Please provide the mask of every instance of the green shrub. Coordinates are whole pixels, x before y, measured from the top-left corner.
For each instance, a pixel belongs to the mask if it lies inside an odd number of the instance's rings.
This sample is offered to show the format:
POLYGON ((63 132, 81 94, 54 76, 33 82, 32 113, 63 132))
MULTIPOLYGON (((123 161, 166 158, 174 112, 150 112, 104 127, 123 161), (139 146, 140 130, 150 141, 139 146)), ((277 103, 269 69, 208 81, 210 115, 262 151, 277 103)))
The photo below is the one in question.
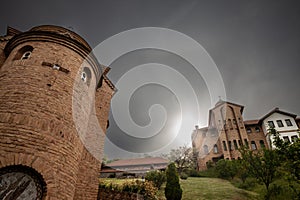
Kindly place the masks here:
POLYGON ((185 173, 181 173, 180 178, 184 180, 186 180, 188 177, 189 176, 185 173))
POLYGON ((114 174, 111 174, 107 177, 110 178, 116 178, 116 173, 112 173, 114 174))
POLYGON ((182 190, 180 186, 178 174, 174 163, 170 163, 172 164, 169 164, 166 172, 167 180, 167 182, 165 190, 165 195, 167 200, 181 200, 182 196, 182 190))
POLYGON ((142 187, 140 193, 141 194, 143 195, 145 200, 154 200, 156 199, 156 195, 158 191, 158 189, 154 186, 152 182, 148 181, 144 181, 146 182, 143 182, 142 187))
POLYGON ((166 181, 166 176, 164 172, 158 171, 152 171, 147 173, 145 178, 147 181, 151 181, 154 185, 156 187, 159 189, 161 188, 162 184, 164 184, 166 181))
POLYGON ((193 169, 189 171, 189 177, 200 177, 200 175, 198 171, 194 169, 193 169))
POLYGON ((132 180, 130 181, 126 181, 120 184, 110 182, 100 181, 99 186, 99 188, 103 188, 109 190, 122 192, 137 193, 143 195, 145 200, 152 200, 156 199, 156 194, 158 190, 153 184, 153 183, 149 181, 132 180))
POLYGON ((216 170, 216 167, 211 167, 213 168, 210 168, 206 170, 198 172, 198 176, 200 177, 204 177, 217 178, 218 176, 218 174, 216 170))
POLYGON ((243 189, 250 190, 255 187, 256 183, 257 185, 257 180, 254 178, 248 178, 243 181, 236 184, 235 185, 239 188, 243 189))
POLYGON ((236 174, 237 174, 238 168, 237 162, 235 161, 226 160, 222 159, 223 160, 219 160, 216 164, 216 171, 218 175, 219 178, 225 179, 229 179, 229 178, 233 179, 236 174))

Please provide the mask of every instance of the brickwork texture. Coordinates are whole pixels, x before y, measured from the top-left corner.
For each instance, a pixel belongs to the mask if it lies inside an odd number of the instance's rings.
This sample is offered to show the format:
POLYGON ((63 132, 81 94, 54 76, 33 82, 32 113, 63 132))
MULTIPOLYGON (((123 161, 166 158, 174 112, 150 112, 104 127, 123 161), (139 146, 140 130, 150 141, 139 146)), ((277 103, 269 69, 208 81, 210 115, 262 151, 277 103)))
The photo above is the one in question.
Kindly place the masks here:
MULTIPOLYGON (((0 38, 0 153, 0 169, 8 166, 21 165, 30 167, 39 173, 46 184, 45 199, 54 200, 73 199, 96 200, 98 192, 98 180, 100 168, 99 158, 95 158, 85 146, 78 132, 77 126, 74 122, 74 83, 80 81, 85 85, 87 80, 80 80, 81 67, 84 60, 88 59, 89 68, 91 73, 92 84, 85 87, 94 91, 94 101, 89 107, 94 106, 99 123, 103 132, 100 139, 98 148, 103 151, 105 132, 107 126, 110 101, 114 91, 113 87, 101 72, 101 66, 92 58, 88 58, 91 49, 85 41, 75 33, 64 28, 55 26, 39 26, 23 33, 9 32, 0 38), (25 57, 26 51, 30 55, 25 57)), ((83 104, 90 102, 76 101, 82 109, 82 123, 87 124, 89 114, 83 104)), ((83 124, 78 127, 84 128, 83 124)), ((81 115, 80 111, 77 115, 81 115)))

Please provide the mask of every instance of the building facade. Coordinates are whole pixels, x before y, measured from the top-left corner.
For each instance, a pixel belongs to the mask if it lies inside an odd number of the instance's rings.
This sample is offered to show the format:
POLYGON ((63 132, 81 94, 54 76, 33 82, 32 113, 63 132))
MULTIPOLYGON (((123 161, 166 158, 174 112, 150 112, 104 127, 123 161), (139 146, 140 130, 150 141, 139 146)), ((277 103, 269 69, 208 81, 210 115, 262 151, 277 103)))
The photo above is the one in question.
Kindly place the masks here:
POLYGON ((123 159, 115 161, 114 161, 106 165, 104 169, 101 170, 101 177, 105 177, 106 178, 110 176, 110 175, 114 175, 114 177, 130 176, 137 177, 145 177, 147 172, 152 171, 160 170, 161 171, 165 171, 169 163, 169 160, 163 158, 157 157, 146 157, 148 158, 143 158, 123 159))
POLYGON ((67 29, 56 26, 46 25, 35 27, 25 32, 21 32, 15 29, 8 27, 6 36, 0 36, 0 199, 45 199, 49 200, 78 199, 96 199, 98 191, 98 179, 100 168, 100 161, 104 145, 104 134, 108 124, 108 117, 110 105, 110 101, 115 90, 113 85, 106 77, 109 68, 100 65, 90 53, 92 49, 85 40, 75 33, 67 29), (92 145, 85 145, 96 138, 98 142, 97 147, 92 145), (99 129, 98 125, 103 133, 97 137, 94 131, 99 129), (97 151, 99 158, 94 156, 97 151), (97 119, 97 124, 93 119, 97 119))
POLYGON ((281 138, 287 141, 293 142, 294 138, 298 138, 298 134, 300 119, 296 115, 282 111, 276 108, 258 120, 244 120, 242 115, 243 115, 244 106, 233 103, 220 100, 209 112, 209 120, 208 127, 200 128, 197 125, 192 134, 192 144, 197 156, 197 164, 198 170, 203 170, 207 169, 207 164, 210 162, 216 162, 221 159, 229 159, 227 160, 241 159, 241 155, 238 149, 242 146, 247 146, 253 151, 263 148, 275 148, 272 144, 274 138, 268 134, 268 129, 273 126, 279 133, 281 138))

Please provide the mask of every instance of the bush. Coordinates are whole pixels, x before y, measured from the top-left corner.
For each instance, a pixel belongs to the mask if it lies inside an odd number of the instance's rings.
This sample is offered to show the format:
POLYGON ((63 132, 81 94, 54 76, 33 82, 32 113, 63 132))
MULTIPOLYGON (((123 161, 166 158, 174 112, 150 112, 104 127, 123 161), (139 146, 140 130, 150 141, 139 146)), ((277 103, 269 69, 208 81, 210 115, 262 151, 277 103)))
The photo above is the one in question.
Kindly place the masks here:
POLYGON ((156 187, 159 189, 161 188, 162 184, 164 184, 166 181, 166 176, 164 172, 158 171, 152 171, 147 173, 145 178, 147 181, 151 181, 154 185, 156 187))
POLYGON ((200 176, 199 172, 195 169, 191 169, 189 172, 189 177, 200 177, 200 176))
POLYGON ((107 177, 110 178, 116 178, 116 173, 112 173, 114 174, 111 174, 107 177))
POLYGON ((144 181, 146 182, 143 182, 140 194, 142 194, 143 195, 145 200, 152 200, 156 199, 156 194, 158 190, 153 184, 153 183, 149 181, 144 181))
POLYGON ((233 179, 235 175, 236 175, 238 170, 237 163, 236 161, 232 161, 221 159, 223 160, 219 160, 216 164, 216 171, 218 175, 219 178, 225 179, 229 179, 229 178, 233 179))
POLYGON ((177 171, 174 163, 170 163, 172 164, 169 164, 166 172, 167 180, 167 182, 165 190, 165 195, 167 200, 181 200, 182 196, 182 190, 179 183, 179 179, 177 171))
POLYGON ((188 177, 188 175, 184 173, 181 173, 180 178, 184 180, 186 180, 188 177))
POLYGON ((236 184, 237 187, 243 189, 250 190, 254 188, 256 184, 258 184, 256 179, 254 178, 248 178, 243 181, 236 184))
POLYGON ((207 169, 208 170, 200 171, 198 173, 199 177, 204 177, 217 178, 218 176, 218 174, 216 170, 216 167, 214 167, 207 169))
POLYGON ((137 181, 131 180, 133 181, 128 181, 124 182, 121 184, 112 183, 110 182, 100 181, 99 188, 103 188, 109 190, 122 192, 137 193, 143 195, 145 200, 152 200, 156 199, 156 194, 158 190, 153 184, 152 182, 148 181, 143 181, 135 180, 137 181))

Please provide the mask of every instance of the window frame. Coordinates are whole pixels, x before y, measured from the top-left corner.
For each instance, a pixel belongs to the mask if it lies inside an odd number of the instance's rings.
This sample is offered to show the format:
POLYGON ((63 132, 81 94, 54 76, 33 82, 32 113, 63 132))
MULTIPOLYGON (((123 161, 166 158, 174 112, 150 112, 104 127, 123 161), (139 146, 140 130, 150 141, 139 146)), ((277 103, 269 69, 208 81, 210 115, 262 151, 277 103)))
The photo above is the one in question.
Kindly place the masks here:
POLYGON ((266 146, 264 141, 262 140, 260 140, 259 143, 261 148, 265 148, 266 146))
POLYGON ((32 51, 27 51, 23 53, 20 59, 21 60, 26 60, 30 58, 32 53, 32 51), (26 55, 27 54, 29 55, 26 55))
POLYGON ((216 154, 219 153, 217 144, 215 144, 213 148, 214 150, 215 155, 216 154))
POLYGON ((222 141, 223 145, 224 152, 225 151, 229 150, 227 148, 226 141, 222 141))
POLYGON ((285 122, 287 126, 293 126, 293 125, 290 119, 285 119, 285 122))
POLYGON ((257 150, 257 146, 255 142, 256 141, 251 141, 251 149, 253 150, 257 150), (253 147, 253 145, 254 145, 254 146, 253 147))
POLYGON ((270 128, 275 128, 275 125, 273 121, 269 121, 267 122, 269 127, 270 128))
POLYGON ((294 142, 298 139, 298 136, 297 135, 293 135, 292 137, 291 135, 291 141, 294 142))
POLYGON ((203 147, 204 154, 207 155, 209 153, 208 148, 207 144, 206 146, 205 144, 203 147))
POLYGON ((283 136, 283 141, 286 142, 290 143, 291 142, 288 136, 283 136))
POLYGON ((238 150, 238 144, 236 140, 233 140, 233 142, 235 150, 238 150))
POLYGON ((245 146, 248 148, 249 147, 249 143, 247 139, 244 139, 245 146))
POLYGON ((255 129, 256 132, 260 132, 261 131, 260 127, 256 126, 255 129))
POLYGON ((282 121, 283 120, 276 120, 276 122, 279 128, 284 127, 284 125, 282 121))
POLYGON ((247 127, 246 130, 247 133, 252 133, 252 129, 249 127, 247 127))

